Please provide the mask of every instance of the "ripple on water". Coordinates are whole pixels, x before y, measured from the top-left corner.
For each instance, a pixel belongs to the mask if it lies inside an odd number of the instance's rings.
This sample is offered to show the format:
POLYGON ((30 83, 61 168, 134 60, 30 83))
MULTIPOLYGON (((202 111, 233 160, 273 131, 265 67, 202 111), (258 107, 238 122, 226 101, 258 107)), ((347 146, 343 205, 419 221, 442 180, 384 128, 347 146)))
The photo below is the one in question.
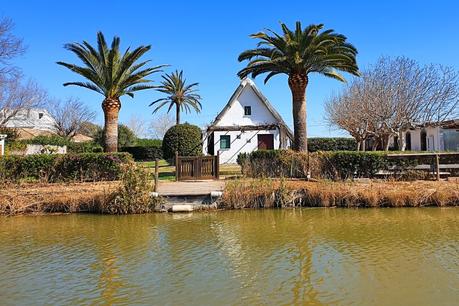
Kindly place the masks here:
POLYGON ((83 215, 0 218, 0 297, 2 305, 27 304, 220 304, 390 304, 443 305, 454 304, 459 298, 459 214, 457 209, 412 209, 370 210, 306 209, 302 210, 280 210, 240 211, 175 215, 153 215, 117 217, 83 215))

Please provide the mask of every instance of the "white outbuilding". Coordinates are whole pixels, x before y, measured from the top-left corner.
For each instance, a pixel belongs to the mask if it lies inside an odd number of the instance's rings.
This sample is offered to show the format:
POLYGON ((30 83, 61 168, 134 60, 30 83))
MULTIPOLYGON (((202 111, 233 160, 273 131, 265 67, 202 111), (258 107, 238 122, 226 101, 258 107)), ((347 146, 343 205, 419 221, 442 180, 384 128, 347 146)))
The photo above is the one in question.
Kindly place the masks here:
POLYGON ((7 135, 0 134, 0 156, 3 156, 4 155, 5 145, 5 140, 7 136, 7 135))

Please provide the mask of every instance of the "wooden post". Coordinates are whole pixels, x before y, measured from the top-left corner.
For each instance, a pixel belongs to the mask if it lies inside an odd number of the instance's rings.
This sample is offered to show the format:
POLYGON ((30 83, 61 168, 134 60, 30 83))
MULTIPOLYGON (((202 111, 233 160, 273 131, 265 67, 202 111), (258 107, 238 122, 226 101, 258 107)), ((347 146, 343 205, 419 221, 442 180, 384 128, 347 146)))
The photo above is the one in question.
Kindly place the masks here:
POLYGON ((435 164, 436 176, 436 180, 439 181, 440 179, 440 159, 439 154, 436 154, 435 157, 435 164))
POLYGON ((155 172, 154 177, 155 183, 154 188, 154 192, 157 192, 158 188, 159 180, 159 161, 156 157, 155 162, 155 172))
POLYGON ((178 181, 179 181, 179 158, 178 151, 176 151, 175 154, 175 180, 178 181))
POLYGON ((220 150, 217 150, 217 154, 215 158, 214 157, 215 165, 215 177, 218 181, 220 179, 219 172, 219 164, 220 154, 220 150))

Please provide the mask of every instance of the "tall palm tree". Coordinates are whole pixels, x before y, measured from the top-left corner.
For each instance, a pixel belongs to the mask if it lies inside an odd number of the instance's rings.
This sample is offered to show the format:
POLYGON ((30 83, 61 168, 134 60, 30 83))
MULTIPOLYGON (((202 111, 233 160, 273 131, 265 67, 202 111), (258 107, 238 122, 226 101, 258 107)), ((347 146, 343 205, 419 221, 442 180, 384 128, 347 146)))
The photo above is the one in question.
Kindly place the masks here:
POLYGON ((355 47, 346 41, 346 37, 331 30, 323 30, 323 24, 310 25, 303 29, 300 22, 296 22, 296 28, 293 32, 285 24, 281 22, 282 35, 278 34, 271 30, 267 30, 269 34, 262 32, 250 35, 259 41, 257 48, 245 51, 239 55, 238 61, 248 60, 249 62, 245 68, 238 72, 239 77, 243 78, 250 75, 254 78, 262 73, 268 73, 264 81, 265 83, 272 77, 278 74, 288 74, 288 83, 292 93, 294 132, 294 141, 293 148, 298 151, 307 151, 306 114, 306 88, 308 84, 308 74, 315 72, 345 82, 344 77, 337 71, 343 71, 358 76, 359 74, 356 59, 357 51, 355 47))
POLYGON ((180 124, 180 111, 190 112, 193 108, 198 114, 202 108, 200 101, 201 98, 196 89, 199 83, 186 84, 186 80, 183 76, 183 71, 176 71, 170 74, 166 74, 162 76, 163 79, 160 86, 158 86, 156 90, 160 92, 165 93, 167 97, 156 100, 150 104, 150 106, 157 105, 153 112, 154 113, 164 106, 169 104, 167 112, 169 112, 175 105, 176 115, 176 125, 180 124))
POLYGON ((138 62, 139 58, 147 52, 152 47, 148 46, 141 46, 131 51, 129 47, 123 54, 119 51, 120 38, 114 37, 110 48, 108 47, 102 32, 97 32, 97 47, 93 47, 88 42, 67 44, 63 47, 72 52, 83 62, 84 66, 79 66, 63 62, 56 62, 61 65, 82 76, 88 80, 87 82, 68 82, 63 84, 64 86, 73 85, 83 87, 97 92, 103 95, 105 98, 102 103, 102 107, 104 114, 105 123, 104 128, 104 135, 105 151, 110 152, 116 152, 118 148, 118 117, 121 106, 120 97, 124 95, 134 98, 134 92, 151 88, 155 88, 146 77, 154 73, 161 71, 160 69, 164 65, 140 69, 150 61, 138 62))

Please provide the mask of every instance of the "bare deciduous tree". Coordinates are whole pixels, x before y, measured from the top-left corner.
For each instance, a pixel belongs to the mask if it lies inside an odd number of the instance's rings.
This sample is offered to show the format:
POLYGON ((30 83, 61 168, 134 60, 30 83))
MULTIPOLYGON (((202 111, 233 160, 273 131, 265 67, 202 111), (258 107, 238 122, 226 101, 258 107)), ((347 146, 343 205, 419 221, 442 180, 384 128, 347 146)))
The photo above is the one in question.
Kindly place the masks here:
POLYGON ((155 116, 155 117, 150 123, 148 129, 150 133, 154 138, 159 139, 163 139, 165 134, 171 127, 175 125, 175 120, 171 115, 167 114, 161 114, 163 115, 155 116))
POLYGON ((373 150, 379 144, 388 151, 390 138, 397 136, 399 148, 404 151, 406 145, 405 132, 420 123, 436 123, 446 120, 456 112, 459 104, 459 73, 452 68, 434 64, 421 66, 415 61, 405 57, 389 58, 383 57, 372 67, 362 73, 362 77, 353 81, 341 94, 330 99, 326 104, 326 117, 329 123, 347 131, 360 143, 359 148, 364 150, 364 141, 370 137, 374 140, 373 150))
POLYGON ((89 109, 81 100, 74 98, 69 98, 64 101, 60 100, 55 100, 50 103, 49 111, 55 121, 54 126, 58 135, 70 139, 76 135, 86 122, 92 121, 95 117, 95 112, 89 109))
POLYGON ((19 72, 18 69, 11 64, 11 60, 25 52, 25 48, 21 39, 12 34, 12 31, 14 27, 14 24, 11 19, 7 18, 2 18, 0 21, 0 84, 7 81, 8 78, 13 76, 16 77, 19 72))
POLYGON ((129 119, 126 125, 127 125, 129 129, 131 129, 138 138, 144 138, 148 136, 147 126, 147 122, 140 116, 136 114, 133 114, 129 119))
POLYGON ((0 84, 0 127, 6 126, 9 120, 17 115, 21 110, 41 107, 47 102, 47 93, 34 82, 30 81, 24 84, 22 83, 20 78, 14 78, 1 83, 0 84))

